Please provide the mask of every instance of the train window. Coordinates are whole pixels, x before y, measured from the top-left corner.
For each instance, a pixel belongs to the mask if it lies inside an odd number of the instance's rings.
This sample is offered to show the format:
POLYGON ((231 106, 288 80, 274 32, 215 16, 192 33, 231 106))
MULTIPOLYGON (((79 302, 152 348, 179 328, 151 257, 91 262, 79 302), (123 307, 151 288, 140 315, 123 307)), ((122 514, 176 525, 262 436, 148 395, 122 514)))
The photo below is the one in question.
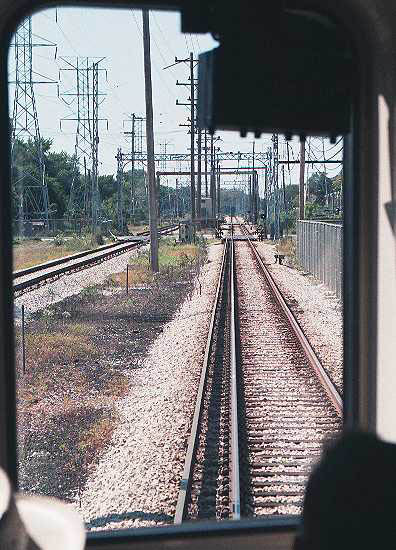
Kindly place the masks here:
POLYGON ((196 101, 199 54, 215 44, 210 36, 181 35, 178 15, 151 11, 149 19, 136 11, 58 7, 23 18, 13 36, 9 52, 9 78, 15 315, 19 489, 65 499, 82 514, 89 532, 185 523, 191 521, 299 516, 307 477, 325 442, 342 430, 342 352, 343 140, 318 137, 286 140, 280 133, 244 138, 233 132, 210 133, 196 126, 196 101), (159 223, 159 269, 155 268, 149 221, 159 223), (151 67, 153 118, 146 111, 145 70, 151 67), (151 209, 151 160, 155 169, 155 213, 151 209), (144 46, 151 39, 151 60, 144 46), (154 156, 149 140, 154 138, 154 156))
MULTIPOLYGON (((132 536, 136 544, 161 544, 165 534, 198 547, 209 520, 208 543, 217 529, 234 541, 254 527, 267 529, 268 543, 288 546, 301 513, 306 480, 325 443, 340 434, 345 418, 351 427, 364 416, 355 383, 357 251, 353 249, 357 219, 354 184, 357 171, 351 137, 270 133, 241 135, 235 132, 201 130, 197 119, 199 55, 217 45, 213 35, 180 33, 180 15, 173 12, 58 6, 23 17, 12 36, 8 53, 9 161, 13 266, 12 270, 15 353, 15 370, 7 372, 10 385, 15 377, 16 403, 10 394, 4 404, 16 412, 16 436, 8 438, 8 458, 20 491, 64 499, 83 516, 91 545, 104 549, 115 540, 126 547, 132 536)), ((389 436, 386 407, 377 417, 389 436)), ((386 398, 387 386, 378 385, 378 395, 386 398)))

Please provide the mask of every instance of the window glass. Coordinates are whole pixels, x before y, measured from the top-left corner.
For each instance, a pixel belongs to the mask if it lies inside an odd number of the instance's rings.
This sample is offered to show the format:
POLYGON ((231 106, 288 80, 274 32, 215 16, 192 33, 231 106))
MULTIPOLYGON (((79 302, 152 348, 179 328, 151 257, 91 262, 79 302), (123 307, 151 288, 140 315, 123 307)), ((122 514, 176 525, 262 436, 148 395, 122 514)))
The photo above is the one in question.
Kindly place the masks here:
POLYGON ((58 7, 43 11, 21 21, 9 51, 12 188, 19 477, 20 490, 65 499, 83 515, 88 530, 107 530, 168 524, 192 520, 266 517, 300 513, 306 478, 325 440, 335 437, 342 424, 342 343, 343 141, 310 136, 303 142, 276 134, 242 138, 236 132, 216 132, 213 136, 197 127, 196 112, 199 54, 218 45, 209 35, 181 35, 179 14, 149 12, 149 35, 140 11, 58 7), (151 66, 153 121, 147 121, 143 45, 150 36, 151 66), (159 228, 158 256, 154 229, 150 245, 149 213, 159 228), (151 165, 150 128, 153 132, 154 157, 151 165), (327 383, 319 382, 318 370, 327 383))

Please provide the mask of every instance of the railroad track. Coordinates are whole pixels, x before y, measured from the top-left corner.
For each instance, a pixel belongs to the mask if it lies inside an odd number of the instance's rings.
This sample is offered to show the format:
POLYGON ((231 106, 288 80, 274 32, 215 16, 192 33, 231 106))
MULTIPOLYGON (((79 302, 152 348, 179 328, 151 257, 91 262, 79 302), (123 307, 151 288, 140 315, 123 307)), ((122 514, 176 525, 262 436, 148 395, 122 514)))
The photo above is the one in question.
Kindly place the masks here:
MULTIPOLYGON (((121 243, 112 243, 92 250, 84 251, 14 272, 13 277, 14 281, 13 286, 14 294, 19 295, 31 289, 68 273, 90 267, 95 264, 100 263, 118 255, 122 254, 133 248, 137 247, 143 243, 135 241, 121 243)), ((160 228, 159 233, 162 235, 166 235, 176 230, 179 225, 171 225, 160 228)), ((138 233, 139 237, 149 236, 149 231, 138 233)))
POLYGON ((285 301, 250 239, 238 241, 238 234, 231 229, 230 238, 226 238, 222 264, 210 326, 205 356, 174 521, 178 523, 188 520, 250 517, 300 513, 307 476, 312 465, 318 458, 324 441, 332 437, 341 429, 342 401, 285 301))

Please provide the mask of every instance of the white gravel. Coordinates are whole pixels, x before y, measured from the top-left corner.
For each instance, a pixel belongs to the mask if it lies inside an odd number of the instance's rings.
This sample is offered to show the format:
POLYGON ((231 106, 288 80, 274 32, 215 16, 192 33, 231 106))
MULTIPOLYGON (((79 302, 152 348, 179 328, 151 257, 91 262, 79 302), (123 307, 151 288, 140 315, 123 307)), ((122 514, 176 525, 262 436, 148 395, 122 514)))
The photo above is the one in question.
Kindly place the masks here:
POLYGON ((131 373, 131 388, 129 394, 116 405, 120 420, 109 445, 87 482, 83 491, 81 512, 90 529, 117 529, 171 523, 173 519, 192 415, 207 337, 207 332, 221 258, 222 246, 214 245, 209 248, 209 261, 203 269, 200 279, 202 290, 201 296, 197 285, 190 301, 186 300, 151 347, 141 369, 131 373))
MULTIPOLYGON (((136 256, 138 252, 138 249, 133 249, 118 256, 77 272, 66 274, 57 279, 35 289, 27 292, 19 296, 14 299, 14 317, 17 324, 21 317, 21 306, 25 305, 26 314, 32 313, 36 312, 73 295, 77 295, 84 289, 88 287, 103 283, 111 274, 120 272, 126 269, 129 258, 136 256)), ((147 245, 140 248, 142 250, 146 249, 147 245)))
POLYGON ((343 388, 343 328, 342 303, 335 295, 322 284, 317 282, 314 278, 304 272, 286 265, 275 264, 275 246, 262 242, 257 242, 256 246, 270 270, 288 303, 321 361, 323 366, 341 393, 343 388))

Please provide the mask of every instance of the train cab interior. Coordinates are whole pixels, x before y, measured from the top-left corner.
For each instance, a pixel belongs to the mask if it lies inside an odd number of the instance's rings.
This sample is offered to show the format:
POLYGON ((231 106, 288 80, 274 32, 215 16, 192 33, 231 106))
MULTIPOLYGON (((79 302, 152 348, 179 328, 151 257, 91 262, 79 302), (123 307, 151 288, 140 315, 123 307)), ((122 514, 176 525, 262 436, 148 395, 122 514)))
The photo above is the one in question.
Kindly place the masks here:
MULTIPOLYGON (((243 135, 274 131, 289 136, 323 135, 329 137, 344 136, 345 210, 343 272, 345 292, 343 298, 344 336, 344 429, 368 431, 388 443, 396 443, 396 381, 395 358, 396 326, 396 147, 396 5, 393 0, 347 0, 329 3, 325 0, 250 1, 194 0, 115 1, 105 0, 85 1, 68 0, 59 4, 179 11, 182 31, 188 33, 212 33, 220 43, 220 47, 203 55, 198 102, 198 115, 201 125, 211 130, 236 130, 243 135)), ((52 1, 0 0, 1 85, 0 120, 1 143, 0 280, 0 465, 7 474, 13 487, 17 488, 16 429, 13 318, 11 210, 10 205, 9 99, 7 88, 7 58, 11 35, 20 20, 28 13, 57 4, 52 1)), ((87 536, 86 547, 101 550, 136 548, 143 549, 209 548, 280 549, 292 548, 300 526, 300 518, 280 517, 268 519, 201 523, 91 535, 87 536)), ((365 527, 379 533, 387 530, 384 525, 374 523, 365 527)))

